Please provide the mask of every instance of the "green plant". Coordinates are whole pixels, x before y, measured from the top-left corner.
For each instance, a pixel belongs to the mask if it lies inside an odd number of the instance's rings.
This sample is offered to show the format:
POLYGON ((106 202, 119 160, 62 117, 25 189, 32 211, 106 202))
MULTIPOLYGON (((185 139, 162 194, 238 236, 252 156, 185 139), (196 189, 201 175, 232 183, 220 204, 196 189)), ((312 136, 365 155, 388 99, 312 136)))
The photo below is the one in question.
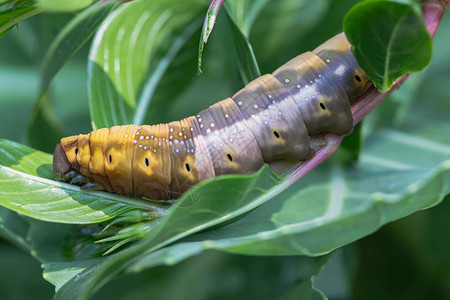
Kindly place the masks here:
MULTIPOLYGON (((5 238, 18 245, 43 263, 44 277, 57 287, 56 298, 85 298, 121 273, 133 274, 130 280, 122 276, 100 291, 100 295, 119 293, 113 285, 121 280, 139 287, 135 295, 145 292, 155 297, 201 297, 202 290, 208 290, 208 297, 233 295, 244 290, 236 281, 220 282, 217 275, 207 279, 200 274, 236 274, 233 265, 246 264, 248 275, 259 281, 247 291, 250 295, 266 292, 272 297, 310 293, 323 297, 322 293, 313 288, 313 282, 329 258, 296 257, 300 255, 319 256, 374 232, 384 224, 437 204, 449 193, 450 146, 448 116, 448 90, 445 85, 447 60, 443 51, 448 41, 437 39, 435 63, 427 72, 411 76, 397 93, 370 116, 361 131, 356 131, 351 142, 328 162, 294 184, 295 177, 279 178, 266 167, 254 175, 221 177, 201 185, 184 196, 173 210, 158 204, 105 193, 87 192, 52 181, 50 155, 7 140, 0 141, 0 204, 19 213, 0 207, 0 231, 5 238), (279 258, 246 258, 214 252, 210 250, 257 256, 284 256, 279 258), (364 144, 357 164, 348 162, 358 154, 358 135, 362 134, 364 144), (266 276, 250 269, 260 268, 277 276, 266 276), (159 266, 177 264, 180 273, 159 266), (157 290, 145 289, 148 281, 162 288, 157 290), (127 247, 117 247, 146 235, 143 239, 127 247), (178 281, 197 287, 190 292, 178 281), (99 238, 109 221, 114 223, 99 238), (176 292, 167 292, 174 283, 177 287, 176 292), (114 253, 101 256, 113 246, 114 253), (202 255, 180 262, 196 254, 202 255), (93 242, 103 238, 103 244, 93 242), (161 272, 163 280, 155 278, 161 272), (200 265, 200 272, 192 271, 200 265)), ((233 94, 242 84, 237 75, 236 61, 244 83, 259 73, 269 72, 299 53, 311 49, 341 30, 343 17, 355 1, 230 1, 227 12, 223 12, 205 50, 202 77, 197 77, 197 43, 207 3, 203 1, 180 2, 167 1, 134 1, 118 6, 117 2, 95 3, 74 17, 70 14, 42 15, 20 24, 19 32, 10 32, 2 38, 1 56, 14 55, 14 64, 6 63, 0 78, 28 85, 27 77, 29 64, 44 55, 27 52, 27 37, 38 37, 45 48, 39 93, 22 94, 20 86, 6 86, 0 104, 5 112, 29 111, 35 96, 39 95, 28 124, 29 141, 32 147, 51 152, 60 136, 89 130, 87 97, 92 125, 96 128, 134 122, 151 124, 168 121, 194 114, 208 105, 233 94), (96 32, 93 43, 89 43, 87 90, 77 91, 84 84, 76 81, 86 68, 77 66, 86 61, 87 49, 82 46, 96 32), (58 69, 74 56, 55 79, 58 69), (48 84, 56 80, 55 90, 48 84), (239 50, 234 54, 235 43, 239 50)), ((1 135, 20 142, 25 119, 18 113, 19 117, 2 123, 1 135)), ((359 21, 347 24, 357 40, 371 39, 356 36, 370 30, 359 21)), ((415 3, 405 6, 393 17, 417 15, 415 3)), ((3 12, 7 24, 13 24, 13 9, 3 12)), ((394 68, 397 77, 411 70, 401 65, 394 68)), ((16 2, 18 11, 30 11, 30 6, 21 7, 22 2, 16 2)), ((386 89, 393 80, 380 81, 379 87, 386 89)), ((390 1, 374 1, 381 10, 390 1)), ((374 14, 364 20, 375 23, 379 16, 374 14)), ((448 21, 444 20, 442 32, 448 31, 448 21)), ((423 66, 428 58, 415 57, 423 66)), ((364 53, 370 58, 378 53, 371 53, 366 49, 364 53)), ((338 253, 330 261, 342 261, 338 253)), ((410 40, 402 40, 400 44, 415 44, 410 40)), ((36 6, 37 13, 49 8, 36 6)))

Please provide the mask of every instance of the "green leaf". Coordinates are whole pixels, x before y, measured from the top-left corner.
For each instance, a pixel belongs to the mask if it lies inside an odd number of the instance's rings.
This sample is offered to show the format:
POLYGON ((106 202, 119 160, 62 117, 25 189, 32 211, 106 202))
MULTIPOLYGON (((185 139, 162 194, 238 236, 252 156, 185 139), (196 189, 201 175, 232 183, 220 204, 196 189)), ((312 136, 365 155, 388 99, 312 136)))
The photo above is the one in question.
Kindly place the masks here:
POLYGON ((338 151, 338 154, 341 155, 343 162, 349 162, 347 163, 357 162, 359 157, 360 151, 362 150, 363 144, 362 128, 363 126, 361 121, 354 128, 352 133, 344 138, 342 142, 338 151))
POLYGON ((44 11, 35 6, 24 6, 22 7, 18 7, 5 10, 0 12, 0 39, 4 35, 16 25, 20 22, 44 11))
POLYGON ((238 25, 229 9, 225 5, 225 10, 227 14, 230 26, 231 26, 234 42, 237 50, 238 56, 238 67, 244 84, 248 83, 261 75, 257 61, 255 55, 251 46, 247 38, 241 30, 238 25))
MULTIPOLYGON (((268 4, 270 0, 259 0, 255 1, 245 0, 241 1, 237 0, 230 0, 226 2, 227 12, 229 15, 233 16, 233 20, 239 28, 243 35, 248 38, 250 35, 251 30, 256 20, 261 12, 268 4)), ((284 5, 279 3, 277 4, 284 5)))
POLYGON ((141 124, 144 118, 156 87, 175 55, 198 28, 201 23, 192 21, 199 13, 202 6, 196 1, 189 2, 169 1, 141 1, 137 0, 123 5, 107 18, 94 38, 94 43, 90 53, 88 80, 90 105, 92 122, 94 129, 122 124, 141 124))
POLYGON ((249 175, 227 176, 218 177, 201 183, 183 195, 165 217, 161 219, 160 224, 152 230, 148 236, 138 243, 118 253, 112 255, 99 264, 86 269, 62 287, 57 294, 57 298, 75 298, 80 299, 88 295, 130 264, 141 257, 146 253, 149 253, 190 234, 206 229, 237 217, 255 208, 271 198, 276 186, 281 181, 267 166, 256 173, 249 175))
POLYGON ((395 80, 406 73, 419 71, 425 68, 430 61, 432 52, 431 38, 425 26, 419 6, 416 1, 409 1, 405 4, 392 1, 365 1, 356 5, 349 11, 344 20, 344 29, 350 42, 354 47, 354 52, 358 62, 381 92, 386 92, 391 87, 395 80))
POLYGON ((42 75, 40 93, 29 120, 28 135, 31 145, 36 148, 49 152, 53 151, 54 147, 64 135, 61 124, 54 114, 50 106, 50 101, 48 91, 49 85, 51 81, 61 68, 91 37, 104 19, 116 6, 117 2, 100 2, 88 8, 79 14, 74 18, 63 28, 50 46, 43 60, 42 67, 42 75))
MULTIPOLYGON (((115 194, 99 192, 86 192, 76 186, 50 180, 53 176, 51 166, 52 156, 48 154, 34 150, 28 147, 6 140, 0 140, 0 205, 25 215, 42 220, 54 222, 85 224, 96 223, 106 221, 134 208, 150 209, 149 204, 145 201, 120 196, 115 194)), ((163 214, 166 209, 162 209, 159 213, 163 214)))
POLYGON ((93 0, 73 0, 69 1, 53 0, 37 0, 38 4, 38 6, 49 11, 58 12, 66 12, 79 10, 88 6, 92 4, 93 0))
POLYGON ((203 51, 205 46, 214 26, 219 12, 221 7, 225 0, 212 0, 207 12, 203 25, 201 34, 200 39, 198 55, 198 74, 200 75, 202 72, 201 68, 203 51))
MULTIPOLYGON (((281 65, 296 56, 306 51, 309 51, 335 34, 339 31, 342 25, 342 17, 355 0, 349 0, 332 1, 324 0, 318 0, 314 1, 302 0, 293 1, 291 0, 279 0, 275 1, 268 1, 266 5, 258 12, 250 30, 249 38, 263 73, 268 72, 272 72, 281 65)), ((239 24, 241 21, 242 17, 237 17, 239 24)), ((247 13, 252 17, 252 10, 247 13)), ((236 1, 238 7, 241 1, 236 1)), ((242 24, 246 27, 245 23, 242 24)))

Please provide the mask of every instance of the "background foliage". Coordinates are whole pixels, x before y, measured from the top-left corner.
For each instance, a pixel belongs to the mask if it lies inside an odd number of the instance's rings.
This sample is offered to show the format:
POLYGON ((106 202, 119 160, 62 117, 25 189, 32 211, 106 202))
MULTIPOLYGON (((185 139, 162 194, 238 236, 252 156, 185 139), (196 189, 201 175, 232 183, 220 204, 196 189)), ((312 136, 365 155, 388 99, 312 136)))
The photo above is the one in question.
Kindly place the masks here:
MULTIPOLYGON (((169 247, 141 257, 126 266, 125 275, 111 281, 99 291, 98 296, 129 298, 218 298, 258 296, 262 298, 293 297, 300 291, 322 296, 321 292, 311 288, 312 284, 332 299, 355 298, 445 298, 450 296, 449 236, 445 229, 450 228, 447 214, 449 201, 386 226, 376 233, 322 257, 288 256, 298 254, 319 255, 376 230, 381 225, 439 201, 436 197, 427 200, 427 188, 449 185, 444 169, 435 169, 435 163, 448 160, 450 139, 444 134, 450 131, 448 120, 450 92, 448 86, 450 61, 445 51, 449 46, 444 34, 450 30, 448 15, 443 21, 436 37, 434 57, 426 71, 413 75, 403 87, 370 116, 363 129, 366 139, 359 167, 346 169, 337 157, 302 180, 292 188, 235 223, 212 231, 197 234, 169 247), (338 191, 332 186, 336 178, 347 185, 351 197, 345 202, 347 215, 341 215, 320 227, 307 228, 308 213, 327 207, 328 199, 338 191), (409 183, 422 183, 416 190, 422 199, 418 208, 403 193, 396 198, 396 193, 409 183), (384 191, 368 210, 360 200, 377 191, 384 191), (275 238, 266 243, 259 232, 273 230, 275 238), (207 249, 220 249, 233 253, 257 254, 262 256, 242 256, 207 249), (366 166, 373 176, 368 178, 357 169, 366 166), (280 230, 300 223, 300 231, 280 230), (402 172, 393 173, 388 165, 394 163, 402 172), (320 236, 336 237, 324 245, 320 236), (311 205, 311 200, 323 199, 325 203, 311 205), (263 256, 275 253, 286 256, 263 256), (360 220, 368 220, 365 228, 360 220)), ((44 14, 23 22, 0 40, 0 137, 27 144, 27 122, 32 119, 30 129, 32 146, 51 152, 54 145, 44 142, 51 134, 72 134, 91 131, 91 119, 94 127, 112 124, 100 114, 126 102, 122 123, 144 118, 146 123, 166 122, 194 114, 215 102, 231 95, 243 85, 237 73, 233 39, 225 14, 221 14, 204 54, 203 75, 196 77, 196 56, 202 15, 207 7, 205 2, 197 1, 185 15, 186 7, 171 13, 193 18, 199 16, 197 23, 180 31, 182 19, 174 18, 165 29, 175 35, 164 44, 155 36, 143 46, 130 49, 126 40, 118 47, 116 55, 132 61, 119 61, 132 69, 121 78, 102 75, 106 63, 99 54, 105 46, 93 46, 88 41, 55 78, 49 90, 39 73, 39 66, 56 35, 74 17, 73 13, 44 14), (132 58, 141 56, 159 62, 169 61, 167 65, 149 63, 149 70, 141 70, 147 64, 133 65, 132 58), (153 94, 146 116, 139 116, 139 99, 146 99, 153 94), (112 102, 107 110, 94 99, 106 94, 119 102, 112 102), (127 82, 131 73, 141 78, 131 80, 133 84, 108 90, 119 82, 127 82), (43 109, 32 112, 38 97, 43 109), (179 56, 171 56, 174 43, 178 45, 179 56), (95 90, 96 86, 106 87, 104 91, 95 90), (154 41, 159 47, 147 46, 154 41)), ((44 263, 44 278, 59 287, 80 270, 102 260, 95 257, 107 249, 91 244, 100 227, 54 224, 32 220, 0 207, 0 232, 5 239, 0 243, 2 298, 34 298, 35 294, 49 299, 53 287, 41 279, 39 265, 28 253, 44 263)), ((296 55, 311 49, 341 30, 343 16, 356 1, 260 1, 262 9, 259 13, 231 6, 230 10, 245 11, 249 14, 236 15, 236 21, 249 36, 261 71, 266 74, 296 55)), ((143 246, 126 249, 109 260, 112 269, 143 246)), ((59 297, 75 297, 83 287, 74 282, 59 291, 59 297)), ((269 189, 278 179, 268 176, 269 181, 256 182, 256 186, 269 189)), ((101 33, 115 37, 122 30, 120 26, 101 33)), ((82 280, 96 284, 96 278, 84 276, 82 280)), ((183 220, 181 215, 174 215, 171 220, 183 220)), ((151 240, 144 240, 144 245, 154 245, 151 240)), ((134 8, 120 8, 120 12, 134 8)))

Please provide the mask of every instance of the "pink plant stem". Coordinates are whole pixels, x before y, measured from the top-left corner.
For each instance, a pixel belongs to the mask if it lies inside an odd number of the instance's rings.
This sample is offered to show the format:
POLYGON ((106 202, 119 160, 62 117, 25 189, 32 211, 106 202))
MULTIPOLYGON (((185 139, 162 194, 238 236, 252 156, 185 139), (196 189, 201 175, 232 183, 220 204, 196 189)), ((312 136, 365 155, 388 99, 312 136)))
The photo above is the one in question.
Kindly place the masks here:
MULTIPOLYGON (((316 151, 316 155, 312 158, 304 163, 294 168, 286 177, 285 183, 289 186, 304 176, 315 168, 333 154, 338 148, 343 138, 342 135, 331 133, 329 133, 322 136, 312 138, 312 142, 320 141, 320 138, 325 145, 316 151)), ((397 79, 397 80, 390 90, 385 93, 380 93, 375 87, 371 87, 367 92, 351 105, 351 109, 354 122, 354 126, 363 119, 374 109, 394 90, 399 88, 408 77, 409 73, 397 79)), ((422 9, 425 23, 430 34, 433 37, 439 25, 441 19, 448 5, 448 0, 423 0, 422 9)))

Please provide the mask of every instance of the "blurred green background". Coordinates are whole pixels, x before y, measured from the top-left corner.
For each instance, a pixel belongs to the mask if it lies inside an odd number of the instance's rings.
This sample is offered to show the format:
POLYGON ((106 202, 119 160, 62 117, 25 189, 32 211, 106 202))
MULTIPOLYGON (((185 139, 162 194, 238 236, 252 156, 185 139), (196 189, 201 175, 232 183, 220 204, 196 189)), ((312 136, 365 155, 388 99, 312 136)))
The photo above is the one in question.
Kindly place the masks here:
MULTIPOLYGON (((315 282, 315 286, 332 299, 450 299, 450 198, 436 207, 415 214, 386 226, 377 232, 332 253, 326 266, 315 282)), ((151 269, 137 275, 122 277, 111 282, 98 294, 98 298, 133 299, 220 299, 277 298, 296 280, 300 281, 309 272, 303 268, 310 263, 313 269, 313 258, 297 257, 249 257, 210 251, 174 266, 151 269), (126 288, 133 285, 133 291, 126 288)), ((68 13, 37 16, 24 22, 0 39, 0 137, 27 144, 27 122, 39 92, 40 77, 39 69, 42 58, 52 40, 73 15, 68 13)), ((86 66, 89 43, 75 55, 56 77, 51 87, 52 107, 68 133, 87 132, 91 130, 87 98, 87 71, 86 66)), ((5 299, 49 299, 53 294, 53 286, 42 279, 42 269, 36 260, 3 238, 0 242, 0 298, 5 299)), ((317 45, 325 39, 322 33, 341 26, 342 16, 355 1, 343 1, 338 5, 336 0, 326 7, 316 6, 315 16, 320 15, 323 25, 309 31, 318 21, 305 20, 305 28, 295 39, 308 41, 291 48, 295 40, 288 43, 286 48, 274 60, 270 43, 282 43, 286 41, 263 39, 264 27, 259 27, 261 32, 252 32, 252 42, 263 73, 269 72, 290 58, 317 45)), ((230 94, 242 85, 238 77, 224 85, 220 79, 236 72, 235 68, 217 70, 214 60, 208 61, 208 57, 224 51, 213 35, 204 55, 205 62, 204 74, 216 70, 216 74, 194 79, 192 86, 202 86, 204 92, 193 105, 190 101, 196 88, 187 89, 169 112, 160 116, 162 121, 188 116, 230 94)), ((415 99, 432 99, 436 97, 443 97, 450 100, 450 62, 448 51, 450 47, 450 18, 448 14, 444 18, 435 39, 434 57, 430 66, 412 82, 417 85, 400 91, 393 98, 400 99, 412 93, 415 99)), ((227 34, 219 17, 217 32, 227 34)), ((306 11, 304 16, 312 14, 306 11)))

